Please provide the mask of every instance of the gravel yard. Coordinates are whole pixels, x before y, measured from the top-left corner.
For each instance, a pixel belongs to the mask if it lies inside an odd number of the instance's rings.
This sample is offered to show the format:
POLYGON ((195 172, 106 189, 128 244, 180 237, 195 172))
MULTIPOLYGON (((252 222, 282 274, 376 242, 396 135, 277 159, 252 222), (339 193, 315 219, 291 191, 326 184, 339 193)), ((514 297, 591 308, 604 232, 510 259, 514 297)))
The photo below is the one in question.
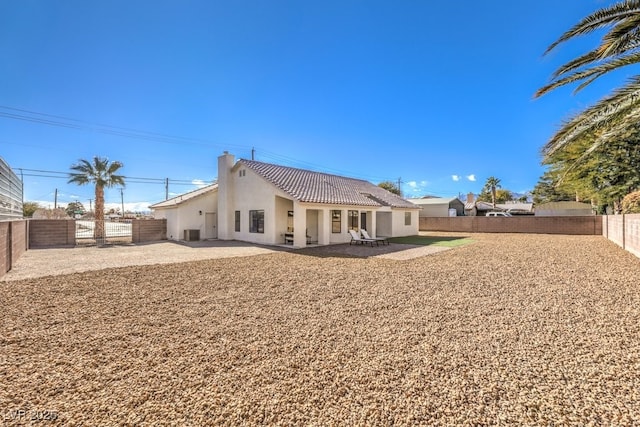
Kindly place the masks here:
POLYGON ((63 425, 259 425, 640 425, 640 260, 599 236, 502 235, 472 235, 475 243, 414 259, 355 258, 316 249, 158 265, 134 266, 31 279, 0 282, 2 303, 0 330, 0 410, 5 423, 28 423, 17 415, 38 416, 52 410, 63 425))

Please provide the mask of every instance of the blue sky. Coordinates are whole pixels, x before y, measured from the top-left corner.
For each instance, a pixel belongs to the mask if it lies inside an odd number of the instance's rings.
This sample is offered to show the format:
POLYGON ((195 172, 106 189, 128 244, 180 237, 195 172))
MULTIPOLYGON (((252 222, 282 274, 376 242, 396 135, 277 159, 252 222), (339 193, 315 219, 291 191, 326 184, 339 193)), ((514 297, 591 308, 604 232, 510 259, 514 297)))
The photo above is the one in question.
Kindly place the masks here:
MULTIPOLYGON (((566 117, 583 109, 628 76, 624 72, 602 80, 574 96, 571 88, 562 89, 535 101, 532 96, 558 66, 594 44, 594 38, 572 42, 543 57, 546 47, 582 17, 613 2, 585 0, 519 2, 511 0, 441 2, 431 1, 157 1, 22 0, 0 2, 0 154, 13 168, 23 168, 25 199, 53 205, 55 189, 61 204, 78 199, 87 206, 94 189, 68 184, 63 175, 76 160, 97 155, 124 162, 123 175, 158 181, 132 180, 124 190, 125 207, 139 210, 165 198, 164 178, 170 178, 170 194, 186 192, 217 177, 216 159, 225 149, 241 158, 249 158, 255 146, 257 160, 360 178, 375 182, 401 179, 404 196, 415 197, 425 195, 450 196, 480 191, 488 176, 498 176, 504 188, 517 192, 530 191, 541 174, 540 149, 566 117)), ((120 189, 106 191, 106 203, 120 204, 120 189)))

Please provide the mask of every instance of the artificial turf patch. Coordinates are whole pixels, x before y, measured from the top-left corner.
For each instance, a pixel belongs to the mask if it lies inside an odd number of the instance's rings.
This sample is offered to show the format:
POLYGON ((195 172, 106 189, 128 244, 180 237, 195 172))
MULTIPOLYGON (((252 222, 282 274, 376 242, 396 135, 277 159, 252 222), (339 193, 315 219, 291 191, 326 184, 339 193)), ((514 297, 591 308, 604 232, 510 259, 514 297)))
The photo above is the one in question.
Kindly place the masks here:
POLYGON ((463 237, 432 236, 423 236, 415 235, 411 236, 390 238, 389 241, 393 243, 416 245, 429 245, 449 247, 455 247, 465 245, 473 242, 473 240, 469 238, 463 237))

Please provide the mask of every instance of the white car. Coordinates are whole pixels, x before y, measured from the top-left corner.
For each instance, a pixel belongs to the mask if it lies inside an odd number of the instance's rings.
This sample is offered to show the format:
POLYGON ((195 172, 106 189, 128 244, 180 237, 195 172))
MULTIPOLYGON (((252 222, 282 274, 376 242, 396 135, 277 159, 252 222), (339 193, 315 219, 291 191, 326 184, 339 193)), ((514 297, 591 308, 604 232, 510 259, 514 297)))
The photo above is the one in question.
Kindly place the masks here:
POLYGON ((510 213, 506 212, 489 212, 485 215, 488 217, 512 217, 512 215, 510 213))

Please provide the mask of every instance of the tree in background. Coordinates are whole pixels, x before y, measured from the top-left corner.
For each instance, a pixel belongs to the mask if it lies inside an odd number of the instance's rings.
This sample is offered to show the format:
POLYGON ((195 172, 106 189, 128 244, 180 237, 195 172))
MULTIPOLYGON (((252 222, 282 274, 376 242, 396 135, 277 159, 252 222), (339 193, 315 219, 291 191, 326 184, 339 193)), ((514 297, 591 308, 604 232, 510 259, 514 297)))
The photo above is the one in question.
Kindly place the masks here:
POLYGON ((104 187, 108 188, 116 186, 125 186, 124 177, 116 172, 124 165, 120 162, 114 161, 110 163, 108 159, 95 156, 91 162, 81 159, 70 167, 73 172, 69 174, 70 178, 68 182, 80 185, 93 184, 95 189, 95 215, 96 225, 94 229, 94 236, 96 239, 104 237, 104 187))
POLYGON ((390 181, 383 181, 378 184, 378 186, 390 192, 400 196, 401 195, 401 191, 399 187, 394 183, 390 181))
POLYGON ((558 172, 553 169, 548 169, 539 180, 532 192, 533 200, 534 204, 540 204, 561 201, 570 201, 576 199, 576 193, 570 191, 565 188, 567 186, 561 186, 559 182, 558 172))
POLYGON ((622 207, 622 213, 625 214, 636 213, 640 213, 640 191, 635 191, 625 196, 621 203, 622 207))
POLYGON ((67 206, 66 211, 68 216, 74 218, 76 214, 83 215, 87 212, 86 211, 82 203, 77 201, 73 202, 70 202, 67 206))
POLYGON ((43 208, 36 202, 30 202, 28 201, 23 203, 23 217, 28 218, 32 217, 35 211, 41 208, 43 208))
MULTIPOLYGON (((497 195, 497 190, 502 187, 498 178, 492 176, 487 179, 481 192, 478 197, 478 200, 482 200, 491 201, 494 209, 496 208, 496 203, 498 202, 497 195)), ((511 199, 511 193, 507 191, 507 193, 504 193, 500 196, 504 197, 508 196, 505 201, 511 199)))

